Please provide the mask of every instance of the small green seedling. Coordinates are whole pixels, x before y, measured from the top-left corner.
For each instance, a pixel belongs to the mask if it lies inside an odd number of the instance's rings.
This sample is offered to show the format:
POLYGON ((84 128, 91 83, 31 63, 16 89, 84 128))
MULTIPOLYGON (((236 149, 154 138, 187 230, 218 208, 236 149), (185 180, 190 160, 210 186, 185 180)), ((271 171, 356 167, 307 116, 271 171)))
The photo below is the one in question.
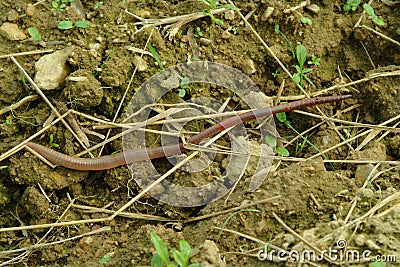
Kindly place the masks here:
MULTIPOLYGON (((66 30, 74 28, 74 24, 70 21, 60 21, 57 26, 58 28, 62 30, 66 30)), ((87 28, 89 27, 89 23, 86 21, 78 21, 75 23, 75 27, 80 28, 87 28)))
POLYGON ((4 165, 0 166, 0 171, 5 169, 9 167, 7 166, 4 165))
POLYGON ((188 77, 184 77, 180 82, 180 88, 178 92, 178 94, 182 99, 186 94, 186 90, 189 86, 189 83, 190 81, 188 77))
POLYGON ((379 26, 384 26, 385 24, 385 22, 377 16, 375 14, 373 7, 368 4, 364 4, 363 6, 364 10, 370 17, 373 22, 379 26))
POLYGON ((151 241, 157 253, 151 257, 151 267, 161 267, 165 266, 170 267, 200 267, 200 264, 190 264, 189 266, 189 261, 193 254, 193 251, 190 246, 186 240, 181 240, 179 243, 180 250, 173 249, 169 252, 166 244, 158 235, 153 232, 150 233, 151 241), (170 254, 173 258, 176 263, 170 261, 170 254))
POLYGON ((78 21, 75 23, 75 25, 77 28, 81 28, 85 29, 89 27, 89 22, 82 20, 78 21))
POLYGON ((274 149, 275 152, 279 155, 283 157, 286 157, 290 155, 289 151, 285 148, 280 146, 278 148, 277 146, 277 142, 275 137, 271 135, 266 135, 265 138, 265 140, 268 146, 274 149))
POLYGON ((105 254, 98 262, 100 264, 104 264, 110 261, 111 258, 109 254, 105 254))
POLYGON ((201 265, 195 264, 189 264, 189 260, 193 252, 186 240, 181 240, 179 244, 180 246, 180 250, 173 249, 169 252, 164 241, 158 236, 153 232, 151 232, 151 239, 154 246, 157 252, 151 259, 151 266, 154 267, 162 266, 175 267, 179 266, 186 267, 196 267, 201 265), (171 254, 177 264, 171 263, 169 256, 171 254))
POLYGON ((96 10, 102 6, 103 5, 103 1, 98 1, 95 6, 94 9, 95 10, 96 10))
POLYGON ((49 143, 51 147, 57 148, 60 146, 58 144, 54 143, 54 136, 52 133, 50 136, 49 143))
POLYGON ((36 28, 32 27, 30 27, 29 29, 28 27, 28 32, 30 36, 31 36, 33 40, 37 41, 41 40, 41 36, 36 28))
POLYGON ((312 25, 312 21, 311 18, 309 18, 305 16, 304 15, 301 19, 301 21, 303 24, 307 24, 311 26, 312 25))
MULTIPOLYGON (((278 113, 275 115, 279 122, 284 123, 284 125, 293 131, 304 140, 304 142, 311 146, 312 147, 317 151, 318 151, 320 154, 321 150, 308 140, 308 138, 304 136, 299 132, 292 126, 290 121, 286 119, 286 113, 284 112, 280 113, 278 113)), ((323 156, 326 160, 328 158, 323 154, 323 156)), ((296 150, 296 153, 300 151, 301 153, 302 147, 301 150, 297 151, 296 150)), ((304 149, 304 144, 303 147, 304 149)), ((297 148, 295 149, 297 150, 297 148)))
POLYGON ((7 118, 5 122, 7 126, 8 125, 12 125, 12 123, 13 125, 12 120, 8 119, 7 118))
POLYGON ((148 48, 150 52, 156 61, 161 70, 165 71, 165 70, 161 61, 158 55, 158 54, 154 48, 149 42, 148 44, 148 48))
POLYGON ((280 74, 278 70, 276 70, 276 71, 272 73, 272 76, 275 78, 279 77, 280 74))
POLYGON ((294 49, 291 43, 285 34, 281 31, 280 30, 280 26, 281 25, 277 24, 274 26, 274 30, 275 34, 278 34, 282 36, 289 47, 291 51, 292 55, 292 56, 295 60, 296 57, 295 54, 294 49))
POLYGON ((203 34, 200 27, 196 27, 196 33, 193 35, 198 38, 199 38, 203 36, 203 34))
POLYGON ((73 1, 74 0, 53 0, 51 4, 52 6, 51 11, 57 11, 61 12, 65 9, 67 4, 73 1))
POLYGON ((310 65, 312 65, 319 66, 320 64, 320 58, 316 57, 313 53, 312 56, 311 61, 310 59, 307 63, 310 65))
POLYGON ((237 35, 238 31, 239 30, 235 27, 234 26, 231 30, 234 35, 237 35))
POLYGON ((376 261, 371 263, 370 262, 369 267, 386 267, 386 262, 380 261, 376 261))
POLYGON ((205 9, 204 8, 203 13, 205 16, 209 16, 212 22, 218 25, 222 25, 224 24, 222 20, 215 18, 216 17, 212 14, 211 10, 214 10, 218 8, 228 8, 235 11, 241 10, 232 4, 218 5, 219 4, 219 0, 198 0, 198 1, 203 3, 210 7, 210 9, 205 9))
POLYGON ((361 1, 362 0, 347 0, 346 4, 344 4, 343 9, 345 11, 346 15, 350 10, 355 11, 356 11, 357 7, 360 5, 361 1))
POLYGON ((298 73, 293 74, 293 77, 294 81, 302 87, 304 86, 303 83, 303 79, 304 79, 313 87, 315 87, 314 83, 307 77, 306 73, 308 73, 312 71, 314 69, 310 68, 304 68, 304 66, 306 62, 307 51, 305 47, 303 45, 299 44, 296 48, 296 58, 299 64, 294 66, 297 72, 298 73))

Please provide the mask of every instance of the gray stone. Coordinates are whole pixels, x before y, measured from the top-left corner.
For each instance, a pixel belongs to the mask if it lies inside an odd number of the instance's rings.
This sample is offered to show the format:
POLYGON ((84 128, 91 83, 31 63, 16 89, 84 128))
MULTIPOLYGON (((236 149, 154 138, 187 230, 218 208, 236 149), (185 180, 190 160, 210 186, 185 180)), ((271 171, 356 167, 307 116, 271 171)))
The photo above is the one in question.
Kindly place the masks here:
POLYGON ((68 58, 71 56, 73 49, 72 47, 68 47, 64 49, 53 53, 48 55, 43 56, 35 63, 36 74, 34 79, 36 83, 41 89, 46 90, 50 90, 57 89, 61 88, 64 84, 64 80, 68 75, 70 71, 67 62, 68 58))
POLYGON ((133 60, 133 64, 136 66, 138 71, 141 72, 145 71, 148 67, 148 65, 146 61, 141 57, 139 56, 135 56, 133 60))
POLYGON ((250 75, 255 73, 256 71, 255 64, 253 60, 249 59, 250 60, 244 60, 244 63, 243 61, 241 68, 242 66, 242 70, 246 75, 250 75))
POLYGON ((6 38, 11 41, 17 41, 26 39, 27 37, 18 27, 18 25, 13 23, 6 22, 2 24, 2 25, 0 28, 0 34, 6 38))
POLYGON ((320 11, 320 7, 319 6, 315 4, 312 4, 306 7, 307 9, 308 10, 314 13, 315 14, 316 14, 320 11))

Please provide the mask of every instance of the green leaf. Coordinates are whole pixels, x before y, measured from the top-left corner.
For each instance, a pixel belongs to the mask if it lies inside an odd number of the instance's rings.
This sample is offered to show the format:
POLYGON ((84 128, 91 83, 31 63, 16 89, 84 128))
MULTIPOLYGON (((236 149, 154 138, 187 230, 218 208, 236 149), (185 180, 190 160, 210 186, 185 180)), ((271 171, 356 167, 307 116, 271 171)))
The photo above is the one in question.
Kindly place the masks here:
POLYGON ((296 46, 296 56, 299 63, 300 68, 302 69, 303 66, 306 61, 306 56, 307 50, 306 52, 306 47, 300 44, 296 46))
POLYGON ((74 28, 73 27, 73 25, 71 21, 61 21, 59 22, 57 27, 60 29, 65 30, 74 28))
POLYGON ((190 80, 188 77, 184 77, 184 79, 183 77, 180 83, 180 87, 183 89, 184 89, 188 88, 190 80))
POLYGON ((372 21, 379 26, 384 26, 385 24, 385 22, 381 19, 379 19, 379 18, 375 16, 375 17, 372 18, 372 21))
POLYGON ((99 264, 103 264, 109 261, 110 261, 111 258, 110 255, 107 254, 103 256, 98 262, 99 264))
POLYGON ((4 169, 8 168, 8 166, 2 165, 1 167, 0 165, 0 170, 4 170, 4 169))
POLYGON ((343 11, 344 9, 345 13, 348 13, 351 9, 352 7, 350 5, 346 4, 343 6, 343 11))
POLYGON ((30 27, 29 29, 28 27, 28 32, 32 38, 36 41, 39 41, 41 39, 41 35, 39 33, 36 28, 30 27))
POLYGON ((378 261, 376 261, 371 263, 370 262, 369 267, 386 267, 386 262, 378 261))
POLYGON ((234 5, 232 4, 224 4, 226 5, 222 5, 221 8, 228 8, 234 11, 240 11, 240 9, 234 5))
POLYGON ((280 34, 280 25, 278 24, 274 26, 274 30, 275 34, 280 34))
POLYGON ((54 1, 51 3, 53 8, 57 9, 59 7, 58 2, 54 1))
POLYGON ((294 75, 293 73, 293 79, 298 85, 300 83, 301 79, 300 74, 299 73, 295 73, 294 75))
POLYGON ((167 247, 165 243, 156 233, 152 232, 151 231, 150 235, 152 243, 158 254, 164 263, 169 264, 170 262, 169 255, 167 247))
POLYGON ((286 120, 286 113, 284 112, 280 112, 282 113, 277 113, 275 116, 277 117, 278 121, 283 122, 287 121, 286 120))
POLYGON ((214 22, 218 25, 223 25, 224 24, 223 21, 219 19, 215 19, 214 22))
POLYGON ((189 258, 182 252, 181 251, 173 250, 172 254, 175 261, 179 266, 187 266, 189 258))
POLYGON ((161 258, 158 254, 156 254, 152 256, 151 259, 151 267, 162 267, 164 264, 161 258))
POLYGON ((179 97, 183 98, 186 94, 186 90, 184 89, 179 89, 178 94, 179 97))
POLYGON ((286 157, 290 155, 289 151, 286 148, 282 147, 277 147, 276 149, 276 153, 281 156, 284 157, 286 157))
POLYGON ((156 51, 149 42, 148 44, 148 48, 151 53, 158 64, 161 70, 165 70, 164 69, 163 65, 159 57, 157 52, 156 51))
POLYGON ((88 28, 89 26, 89 22, 81 20, 79 22, 78 20, 75 24, 76 27, 83 28, 88 28))
POLYGON ((312 24, 312 20, 309 18, 304 16, 304 17, 301 18, 301 22, 305 24, 307 24, 311 26, 312 24))
POLYGON ((270 135, 266 135, 265 138, 266 143, 269 147, 274 148, 276 147, 277 143, 276 138, 274 136, 270 135))
POLYGON ((192 250, 189 244, 186 240, 181 240, 179 243, 180 251, 184 253, 184 254, 188 256, 188 260, 192 255, 192 250))
POLYGON ((366 3, 362 5, 364 6, 363 7, 366 13, 371 16, 375 16, 374 10, 373 7, 366 3))

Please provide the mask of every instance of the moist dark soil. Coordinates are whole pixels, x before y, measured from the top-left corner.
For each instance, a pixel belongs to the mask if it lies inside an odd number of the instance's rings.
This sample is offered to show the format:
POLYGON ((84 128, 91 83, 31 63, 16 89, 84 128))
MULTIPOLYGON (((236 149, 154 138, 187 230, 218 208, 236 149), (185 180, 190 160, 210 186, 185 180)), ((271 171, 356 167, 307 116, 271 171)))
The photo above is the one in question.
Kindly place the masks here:
MULTIPOLYGON (((320 110, 327 116, 334 116, 337 121, 320 123, 321 119, 300 113, 286 113, 291 128, 276 120, 276 128, 279 133, 278 146, 286 146, 293 160, 275 159, 261 186, 254 193, 247 190, 258 161, 251 157, 243 176, 230 195, 198 207, 178 207, 161 202, 147 194, 123 211, 129 213, 151 215, 166 218, 163 222, 156 219, 118 216, 108 221, 94 221, 21 230, 9 228, 104 218, 111 215, 93 208, 104 208, 115 212, 142 190, 132 177, 147 179, 153 174, 148 167, 150 162, 160 174, 167 172, 175 163, 162 159, 134 164, 131 171, 125 166, 102 171, 76 171, 61 167, 51 168, 30 152, 22 150, 1 159, 0 175, 0 265, 35 266, 150 266, 150 257, 156 252, 150 240, 150 231, 156 232, 166 243, 169 249, 178 248, 180 240, 186 240, 195 251, 190 261, 205 266, 298 266, 298 261, 261 260, 256 256, 266 243, 272 251, 278 247, 287 251, 324 250, 371 252, 371 260, 358 261, 342 257, 342 266, 371 266, 375 255, 385 256, 386 266, 398 266, 400 259, 400 226, 399 189, 400 175, 396 163, 399 159, 400 137, 395 130, 376 128, 369 134, 355 136, 368 130, 372 126, 355 126, 349 122, 377 125, 391 120, 383 126, 396 127, 400 113, 400 19, 400 3, 396 1, 373 1, 372 6, 377 17, 385 22, 380 27, 363 10, 364 0, 357 8, 346 13, 343 9, 344 1, 236 1, 235 4, 261 38, 268 44, 274 54, 292 74, 297 73, 296 47, 301 43, 307 50, 307 62, 303 68, 311 68, 302 84, 305 92, 313 96, 322 92, 328 95, 352 94, 353 98, 337 103, 321 105, 320 110), (191 222, 184 222, 189 219, 272 198, 277 198, 241 209, 191 222), (352 141, 338 146, 321 156, 312 156, 352 137, 352 141), (312 25, 302 22, 304 17, 311 19, 312 25), (301 132, 311 129, 300 137, 294 130, 301 132), (235 232, 219 231, 221 227, 235 232), (319 64, 313 64, 313 59, 320 59, 319 64), (276 32, 277 24, 281 34, 276 32)), ((0 4, 0 27, 13 25, 12 36, 0 32, 0 151, 3 155, 8 151, 41 130, 57 117, 41 96, 14 108, 2 110, 37 92, 8 55, 38 50, 43 52, 14 56, 31 78, 36 76, 35 64, 44 56, 59 51, 67 51, 65 75, 57 87, 42 91, 61 114, 70 108, 81 113, 75 116, 78 127, 86 130, 90 147, 99 143, 109 134, 113 136, 121 132, 120 128, 109 127, 84 115, 107 121, 123 122, 131 100, 141 85, 166 68, 183 63, 203 60, 227 65, 244 72, 272 102, 280 95, 282 102, 302 98, 304 94, 263 45, 249 26, 244 23, 238 13, 228 10, 212 18, 208 16, 183 24, 174 35, 167 24, 145 28, 137 23, 141 19, 165 19, 210 9, 206 4, 194 0, 186 1, 90 1, 82 0, 82 10, 68 5, 60 10, 52 10, 51 1, 2 0, 0 4), (58 29, 58 23, 64 20, 75 22, 85 20, 89 22, 88 28, 58 29), (39 41, 30 37, 28 29, 34 27, 41 36, 39 41), (140 56, 147 43, 151 44, 158 56, 147 52, 140 56)), ((183 88, 178 81, 171 80, 177 86, 161 99, 149 116, 154 116, 170 106, 197 97, 213 98, 235 110, 252 108, 228 88, 202 83, 183 88)), ((230 157, 218 153, 207 166, 197 173, 181 168, 168 177, 168 181, 187 186, 200 186, 222 178, 230 157)), ((65 154, 74 155, 84 150, 64 124, 58 122, 36 137, 34 141, 65 154)), ((263 142, 255 122, 246 123, 252 149, 259 151, 263 142)), ((185 132, 200 132, 216 122, 205 120, 189 122, 185 127, 185 132)), ((118 138, 105 146, 102 156, 123 150, 122 138, 118 138)), ((150 133, 146 135, 146 146, 160 146, 160 134, 150 133)), ((216 143, 219 147, 229 148, 229 139, 223 136, 216 143)), ((327 259, 314 260, 315 266, 333 266, 327 259)), ((315 106, 302 110, 320 115, 315 106)), ((92 151, 93 156, 100 154, 100 148, 92 151)), ((153 130, 163 130, 158 126, 148 126, 153 130)))

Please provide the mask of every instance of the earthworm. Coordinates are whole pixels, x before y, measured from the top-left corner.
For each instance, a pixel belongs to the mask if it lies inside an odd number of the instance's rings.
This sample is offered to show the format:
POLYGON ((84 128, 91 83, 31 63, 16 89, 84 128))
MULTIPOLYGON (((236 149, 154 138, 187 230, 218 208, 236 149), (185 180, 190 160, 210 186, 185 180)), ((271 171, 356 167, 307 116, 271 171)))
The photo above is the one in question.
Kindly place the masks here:
MULTIPOLYGON (((79 170, 104 170, 140 161, 149 160, 177 155, 187 150, 182 143, 154 148, 142 148, 134 149, 111 155, 94 158, 80 158, 66 155, 43 146, 29 141, 26 145, 53 163, 70 169, 79 170)), ((351 95, 345 95, 341 96, 330 96, 304 99, 276 106, 257 109, 240 114, 225 119, 221 121, 192 137, 186 141, 190 144, 198 144, 204 139, 209 138, 226 129, 251 120, 272 115, 283 112, 288 112, 305 107, 334 102, 338 102, 351 97, 351 95)))

